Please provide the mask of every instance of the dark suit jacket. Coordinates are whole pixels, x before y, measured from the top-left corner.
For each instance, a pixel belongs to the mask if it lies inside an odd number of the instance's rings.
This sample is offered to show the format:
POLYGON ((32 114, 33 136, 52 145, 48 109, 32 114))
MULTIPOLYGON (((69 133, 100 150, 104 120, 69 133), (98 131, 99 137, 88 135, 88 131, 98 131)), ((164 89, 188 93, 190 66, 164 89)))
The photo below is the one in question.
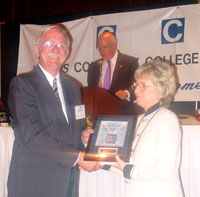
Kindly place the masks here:
POLYGON ((53 91, 53 90, 41 69, 37 66, 29 73, 14 78, 10 85, 8 101, 10 110, 13 118, 12 125, 15 135, 15 139, 9 175, 8 182, 8 197, 55 197, 78 196, 78 177, 79 173, 77 168, 73 166, 77 159, 80 151, 83 147, 81 140, 81 132, 85 127, 83 120, 75 120, 75 106, 81 104, 80 88, 70 80, 61 75, 61 81, 69 122, 68 124, 63 113, 62 108, 53 91))
MULTIPOLYGON (((118 55, 112 80, 110 90, 113 94, 119 90, 128 90, 130 94, 131 98, 129 103, 126 99, 123 101, 122 108, 122 113, 126 115, 134 115, 140 112, 141 109, 135 104, 132 102, 135 100, 135 96, 133 91, 131 87, 133 84, 135 80, 134 79, 134 73, 135 71, 138 67, 139 66, 137 58, 123 54, 118 51, 118 55)), ((93 62, 89 65, 87 81, 88 81, 88 85, 89 87, 93 87, 98 86, 100 78, 100 65, 102 61, 102 59, 100 59, 93 62)))

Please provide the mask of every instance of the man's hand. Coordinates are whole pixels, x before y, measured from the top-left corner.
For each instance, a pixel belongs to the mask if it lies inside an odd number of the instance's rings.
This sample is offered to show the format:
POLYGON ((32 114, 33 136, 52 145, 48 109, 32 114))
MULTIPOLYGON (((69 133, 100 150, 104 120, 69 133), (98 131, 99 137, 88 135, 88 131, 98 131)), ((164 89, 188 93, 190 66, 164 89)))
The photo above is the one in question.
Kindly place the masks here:
POLYGON ((84 158, 84 154, 82 151, 79 156, 78 165, 79 163, 79 169, 81 170, 85 170, 90 172, 95 171, 103 167, 102 166, 100 163, 101 162, 91 161, 85 161, 84 158))
POLYGON ((119 91, 115 92, 115 95, 121 99, 124 100, 126 98, 127 94, 126 90, 117 90, 119 91))
POLYGON ((89 138, 90 134, 93 134, 94 132, 94 130, 89 127, 87 127, 82 133, 82 137, 81 135, 82 139, 82 142, 86 144, 88 143, 89 138))

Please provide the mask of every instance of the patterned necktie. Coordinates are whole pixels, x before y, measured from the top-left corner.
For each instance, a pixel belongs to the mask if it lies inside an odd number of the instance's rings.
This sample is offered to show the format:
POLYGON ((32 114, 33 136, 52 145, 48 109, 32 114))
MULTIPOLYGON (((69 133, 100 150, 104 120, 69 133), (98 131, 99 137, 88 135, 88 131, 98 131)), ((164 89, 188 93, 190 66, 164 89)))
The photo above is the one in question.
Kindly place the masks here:
POLYGON ((110 89, 111 75, 111 62, 109 59, 107 62, 108 64, 105 76, 104 81, 103 89, 104 88, 108 90, 110 89))
POLYGON ((53 90, 58 100, 60 101, 58 90, 57 83, 57 78, 54 78, 53 83, 53 90))

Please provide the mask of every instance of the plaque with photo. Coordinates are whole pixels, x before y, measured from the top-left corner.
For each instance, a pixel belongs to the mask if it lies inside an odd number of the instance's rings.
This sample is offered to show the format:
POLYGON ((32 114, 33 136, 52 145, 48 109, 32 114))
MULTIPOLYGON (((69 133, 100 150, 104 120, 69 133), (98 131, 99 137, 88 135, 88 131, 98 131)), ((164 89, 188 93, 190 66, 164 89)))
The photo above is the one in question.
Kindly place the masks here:
POLYGON ((130 161, 129 160, 135 129, 136 123, 136 117, 134 116, 98 116, 93 126, 94 132, 90 137, 88 143, 85 153, 84 159, 87 160, 91 161, 95 161, 114 162, 115 160, 115 155, 119 154, 120 157, 126 162, 130 161))

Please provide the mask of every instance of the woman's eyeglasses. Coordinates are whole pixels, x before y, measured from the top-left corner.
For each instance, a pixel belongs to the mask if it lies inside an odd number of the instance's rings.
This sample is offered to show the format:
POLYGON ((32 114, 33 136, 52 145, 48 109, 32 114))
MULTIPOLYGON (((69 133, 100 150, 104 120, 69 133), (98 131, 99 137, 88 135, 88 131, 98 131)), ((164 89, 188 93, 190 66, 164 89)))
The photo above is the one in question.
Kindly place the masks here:
POLYGON ((134 82, 133 87, 134 90, 138 88, 140 91, 144 91, 149 87, 155 87, 152 85, 147 85, 144 83, 138 83, 140 84, 135 83, 134 82))

